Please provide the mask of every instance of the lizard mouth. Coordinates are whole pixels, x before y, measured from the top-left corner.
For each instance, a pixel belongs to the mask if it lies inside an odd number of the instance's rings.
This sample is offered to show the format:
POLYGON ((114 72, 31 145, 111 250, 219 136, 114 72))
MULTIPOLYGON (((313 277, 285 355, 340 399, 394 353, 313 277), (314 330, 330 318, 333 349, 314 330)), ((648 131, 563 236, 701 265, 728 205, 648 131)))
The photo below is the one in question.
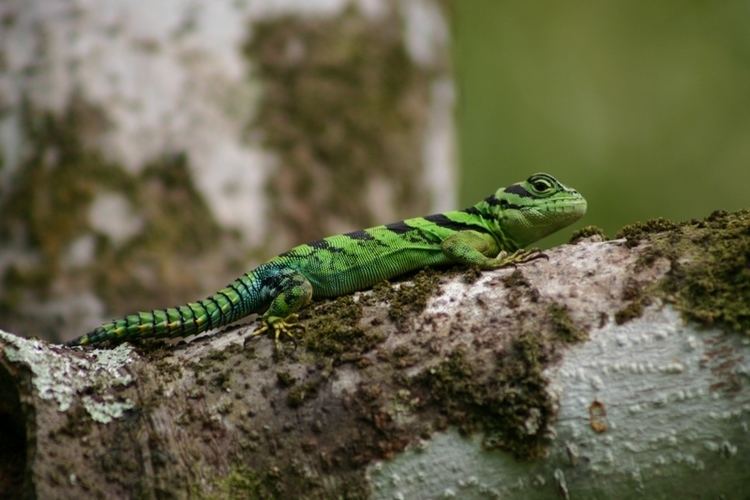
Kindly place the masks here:
POLYGON ((531 206, 523 207, 522 211, 527 212, 531 212, 557 214, 577 214, 582 217, 587 211, 587 201, 582 197, 578 197, 576 198, 571 198, 555 200, 550 200, 545 208, 540 210, 540 207, 531 206))

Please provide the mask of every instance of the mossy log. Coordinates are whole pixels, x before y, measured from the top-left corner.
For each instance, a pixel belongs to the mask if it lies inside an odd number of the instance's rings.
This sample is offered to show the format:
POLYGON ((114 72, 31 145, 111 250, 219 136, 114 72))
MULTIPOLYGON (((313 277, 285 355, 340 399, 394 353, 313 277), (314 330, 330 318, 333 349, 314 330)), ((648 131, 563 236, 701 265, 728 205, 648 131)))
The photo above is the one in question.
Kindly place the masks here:
POLYGON ((619 239, 607 241, 596 235, 547 251, 548 258, 492 272, 453 269, 422 272, 401 282, 314 305, 301 318, 307 333, 275 354, 270 338, 247 339, 255 324, 241 324, 200 338, 95 349, 69 348, 0 332, 0 490, 10 497, 267 498, 437 498, 539 498, 716 497, 737 498, 747 483, 750 457, 750 211, 680 224, 658 221, 626 227, 619 239))

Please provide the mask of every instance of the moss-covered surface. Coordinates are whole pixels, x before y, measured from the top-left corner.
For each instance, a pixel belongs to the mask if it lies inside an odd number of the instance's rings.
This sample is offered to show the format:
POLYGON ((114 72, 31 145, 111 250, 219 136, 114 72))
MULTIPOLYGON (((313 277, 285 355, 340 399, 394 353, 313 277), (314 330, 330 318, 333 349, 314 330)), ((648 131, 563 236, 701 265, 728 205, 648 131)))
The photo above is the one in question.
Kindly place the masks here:
MULTIPOLYGON (((658 219, 626 226, 617 236, 626 238, 626 245, 632 248, 646 243, 638 262, 638 267, 652 266, 658 259, 667 259, 670 263, 670 270, 655 292, 680 310, 685 318, 707 326, 716 326, 750 335, 750 209, 733 213, 717 211, 705 219, 679 223, 658 219)), ((622 293, 631 297, 631 308, 623 310, 619 320, 624 321, 640 314, 644 298, 637 286, 630 286, 622 293)))
POLYGON ((568 343, 572 343, 582 341, 588 339, 588 332, 573 321, 570 316, 570 311, 567 306, 555 303, 551 303, 547 308, 547 313, 551 326, 553 334, 559 339, 568 343))
POLYGON ((435 405, 446 418, 447 422, 467 433, 482 431, 485 437, 484 442, 486 447, 508 450, 518 457, 531 458, 542 456, 545 442, 545 425, 553 415, 553 403, 546 394, 546 381, 542 375, 543 366, 549 356, 549 349, 537 334, 525 333, 513 342, 511 349, 497 356, 492 372, 485 374, 478 369, 476 363, 460 350, 454 351, 447 360, 421 373, 411 381, 412 387, 420 390, 428 404, 435 405))
MULTIPOLYGON (((329 498, 332 494, 344 498, 366 498, 368 489, 363 466, 401 450, 417 436, 434 427, 434 418, 443 419, 432 410, 410 402, 409 395, 419 387, 405 375, 405 370, 416 362, 420 346, 385 349, 385 330, 391 332, 411 327, 413 318, 422 312, 428 301, 439 289, 439 271, 425 270, 396 285, 382 283, 372 292, 316 302, 301 312, 299 320, 304 329, 296 344, 289 340, 273 362, 263 362, 248 356, 249 345, 242 350, 229 349, 221 359, 212 354, 190 365, 199 393, 237 394, 232 404, 205 403, 220 415, 240 417, 247 427, 247 439, 237 445, 242 449, 231 456, 227 473, 202 486, 194 485, 192 492, 203 499, 231 496, 253 498, 283 498, 293 494, 302 498, 329 498), (312 420, 313 434, 307 428, 274 419, 266 420, 262 431, 254 421, 262 416, 247 404, 253 400, 253 390, 257 390, 258 371, 265 373, 271 368, 272 385, 259 389, 272 406, 284 405, 296 412, 305 423, 312 420), (364 376, 351 394, 331 399, 332 384, 341 378, 343 366, 351 364, 364 376), (367 325, 362 325, 364 309, 379 307, 383 303, 400 311, 392 318, 386 314, 367 325), (403 411, 424 412, 427 417, 405 426, 397 421, 393 403, 403 411), (340 479, 334 485, 324 475, 333 471, 340 479), (383 364, 372 364, 373 357, 388 361, 383 364), (376 370, 371 379, 381 382, 368 382, 370 369, 376 370), (221 377, 221 385, 212 384, 221 377), (320 400, 327 401, 322 409, 320 400)), ((209 415, 191 414, 181 419, 180 426, 200 426, 217 433, 222 427, 209 415)))
POLYGON ((640 241, 649 235, 673 230, 679 227, 679 224, 663 218, 657 218, 642 222, 638 222, 625 226, 615 235, 615 239, 625 238, 627 247, 632 248, 638 245, 640 241))
POLYGON ((331 17, 280 17, 254 23, 244 49, 255 78, 261 78, 262 97, 253 123, 248 125, 248 134, 261 130, 263 144, 279 157, 278 173, 272 177, 269 187, 273 206, 269 213, 273 224, 287 229, 302 242, 341 230, 328 214, 345 214, 348 227, 365 227, 379 222, 377 208, 370 203, 364 203, 374 182, 382 183, 386 192, 378 192, 378 199, 388 199, 389 212, 407 214, 425 213, 429 206, 422 180, 421 156, 424 127, 429 106, 430 79, 435 75, 411 60, 406 50, 401 22, 395 9, 378 19, 363 16, 355 7, 331 17), (314 212, 299 207, 316 207, 314 212))
POLYGON ((440 271, 428 268, 420 271, 407 282, 402 282, 395 286, 388 282, 382 282, 374 287, 374 293, 376 300, 386 301, 389 305, 388 310, 388 316, 399 328, 403 328, 409 320, 420 313, 425 307, 429 298, 437 292, 439 288, 440 271))
POLYGON ((294 408, 301 406, 306 401, 312 398, 314 398, 317 393, 318 389, 323 381, 323 377, 317 376, 314 378, 309 379, 302 383, 296 385, 287 391, 287 403, 294 408))
POLYGON ((321 492, 324 488, 325 482, 322 478, 312 477, 309 471, 305 471, 303 467, 297 464, 279 462, 278 465, 271 465, 258 470, 245 466, 238 466, 231 469, 227 474, 216 479, 207 492, 202 488, 194 488, 192 493, 196 498, 208 500, 221 499, 253 499, 312 498, 325 498, 360 499, 368 498, 366 486, 361 482, 351 482, 339 484, 334 496, 321 492))
POLYGON ((309 352, 335 363, 355 360, 383 339, 378 333, 370 330, 365 331, 359 323, 362 316, 362 305, 354 301, 352 295, 346 295, 333 300, 324 302, 314 309, 308 308, 302 312, 300 318, 304 323, 305 331, 302 341, 309 352))
POLYGON ((199 498, 212 499, 237 498, 258 499, 280 498, 283 490, 283 483, 280 470, 275 467, 259 472, 249 468, 240 466, 231 470, 227 475, 216 480, 215 489, 213 493, 206 495, 199 491, 195 492, 199 498))
POLYGON ((641 316, 645 307, 652 303, 651 295, 653 294, 653 286, 649 287, 649 291, 644 290, 644 286, 632 277, 629 277, 625 283, 622 292, 622 299, 626 301, 626 305, 615 313, 615 322, 619 325, 641 316))
MULTIPOLYGON (((554 303, 547 305, 547 314, 521 320, 523 331, 506 346, 495 351, 494 360, 478 362, 472 359, 470 354, 459 348, 449 354, 446 360, 408 380, 407 387, 419 396, 421 411, 429 407, 445 417, 444 424, 450 424, 467 433, 482 431, 486 448, 505 450, 524 460, 541 457, 550 438, 548 431, 555 416, 554 410, 555 404, 547 389, 547 381, 543 374, 544 369, 556 356, 562 344, 581 341, 587 338, 587 331, 572 320, 567 307, 554 303)), ((512 289, 508 292, 535 301, 539 299, 538 294, 530 293, 533 288, 517 269, 503 281, 512 289)))
POLYGON ((520 269, 515 269, 511 274, 504 277, 501 282, 510 290, 507 296, 507 303, 509 308, 514 309, 518 308, 523 298, 528 297, 531 302, 537 302, 539 298, 539 292, 526 278, 520 269))
MULTIPOLYGON (((61 114, 37 110, 28 104, 23 107, 21 117, 23 130, 28 142, 25 155, 10 185, 12 189, 0 203, 0 238, 26 250, 29 259, 22 259, 0 270, 0 309, 9 321, 19 320, 19 333, 30 329, 35 319, 24 319, 19 311, 24 300, 46 300, 53 288, 71 290, 95 290, 112 313, 184 300, 199 293, 205 287, 197 273, 184 272, 194 254, 200 254, 203 261, 209 260, 212 251, 217 254, 213 260, 220 274, 228 276, 240 269, 238 263, 226 258, 226 249, 222 244, 236 239, 219 227, 191 180, 185 156, 177 154, 155 160, 136 174, 104 157, 96 146, 96 142, 107 127, 107 118, 101 110, 75 97, 61 114), (91 226, 89 212, 96 196, 112 192, 123 197, 143 223, 141 230, 125 242, 114 242, 91 226), (64 261, 72 244, 84 237, 92 238, 94 249, 88 261, 72 266, 64 261), (217 251, 222 249, 225 257, 219 259, 217 251), (139 304, 133 304, 133 297, 138 297, 139 304)), ((36 333, 44 328, 32 328, 36 333)))
POLYGON ((569 244, 575 244, 580 241, 589 238, 596 236, 603 240, 607 240, 607 236, 603 229, 597 226, 593 225, 587 225, 573 232, 569 240, 569 244))

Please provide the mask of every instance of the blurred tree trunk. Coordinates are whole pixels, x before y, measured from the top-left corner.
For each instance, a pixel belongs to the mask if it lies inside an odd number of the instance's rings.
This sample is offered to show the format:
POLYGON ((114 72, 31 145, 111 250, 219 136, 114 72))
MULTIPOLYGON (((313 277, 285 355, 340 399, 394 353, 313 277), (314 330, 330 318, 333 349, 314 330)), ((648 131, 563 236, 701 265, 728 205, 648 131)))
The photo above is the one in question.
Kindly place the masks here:
POLYGON ((452 105, 453 93, 446 14, 440 0, 263 2, 99 2, 12 0, 0 4, 0 236, 0 326, 16 332, 59 340, 75 336, 114 314, 184 302, 213 290, 263 258, 304 240, 455 206, 452 105))
POLYGON ((748 433, 750 355, 747 332, 728 332, 684 322, 675 308, 706 325, 737 322, 747 328, 750 316, 736 315, 750 289, 750 275, 736 279, 750 257, 750 211, 743 216, 668 228, 662 225, 643 243, 631 231, 625 239, 607 242, 591 240, 550 250, 548 260, 538 260, 519 267, 483 273, 463 270, 421 272, 409 281, 314 304, 300 318, 307 330, 296 348, 290 344, 275 357, 271 338, 247 339, 251 329, 243 325, 174 345, 121 345, 113 349, 72 349, 0 333, 0 489, 17 497, 334 498, 738 498, 746 485, 750 456, 748 433), (706 310, 710 297, 688 306, 681 293, 710 283, 712 296, 727 295, 724 306, 706 310))

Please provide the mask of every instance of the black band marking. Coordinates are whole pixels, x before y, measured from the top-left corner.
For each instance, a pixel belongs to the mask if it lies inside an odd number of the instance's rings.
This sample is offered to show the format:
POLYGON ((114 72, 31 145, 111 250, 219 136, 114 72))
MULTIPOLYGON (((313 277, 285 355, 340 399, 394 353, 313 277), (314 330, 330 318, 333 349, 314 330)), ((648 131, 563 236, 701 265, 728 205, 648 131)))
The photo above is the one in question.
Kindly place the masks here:
POLYGON ((176 309, 180 317, 181 326, 180 328, 180 332, 181 336, 185 337, 185 327, 186 321, 182 311, 182 307, 177 307, 176 309))
POLYGON ((194 309, 188 305, 187 304, 187 308, 191 313, 191 318, 190 318, 192 322, 195 326, 196 330, 198 329, 198 326, 194 309))
POLYGON ((285 257, 295 259, 305 258, 305 255, 296 253, 299 249, 296 247, 279 254, 279 257, 285 257))
POLYGON ((322 250, 326 250, 331 248, 331 246, 330 242, 329 242, 324 239, 320 239, 322 240, 318 240, 308 243, 309 246, 313 248, 322 250))
POLYGON ((514 184, 509 186, 504 189, 504 192, 509 193, 515 194, 521 197, 535 197, 519 184, 514 184))
POLYGON ((423 218, 439 226, 457 231, 473 230, 475 231, 486 232, 486 229, 480 225, 455 221, 450 219, 443 214, 434 214, 423 218))
POLYGON ((372 240, 375 238, 364 230, 357 230, 359 231, 348 232, 350 233, 345 233, 344 236, 346 236, 352 239, 357 240, 372 240))
POLYGON ((392 223, 385 225, 385 228, 397 234, 403 234, 416 229, 406 224, 404 220, 392 223))
POLYGON ((521 210, 523 207, 519 205, 513 204, 504 199, 498 199, 494 194, 484 200, 491 206, 499 206, 504 209, 514 209, 521 210))
POLYGON ((152 325, 151 330, 151 335, 156 338, 156 318, 155 314, 156 310, 152 310, 150 313, 152 317, 151 324, 152 325))
POLYGON ((491 206, 496 206, 500 204, 500 200, 494 195, 492 195, 483 200, 491 206))
POLYGON ((222 296, 227 300, 230 305, 230 307, 234 307, 234 303, 231 299, 226 293, 222 291, 218 291, 217 294, 222 296))

